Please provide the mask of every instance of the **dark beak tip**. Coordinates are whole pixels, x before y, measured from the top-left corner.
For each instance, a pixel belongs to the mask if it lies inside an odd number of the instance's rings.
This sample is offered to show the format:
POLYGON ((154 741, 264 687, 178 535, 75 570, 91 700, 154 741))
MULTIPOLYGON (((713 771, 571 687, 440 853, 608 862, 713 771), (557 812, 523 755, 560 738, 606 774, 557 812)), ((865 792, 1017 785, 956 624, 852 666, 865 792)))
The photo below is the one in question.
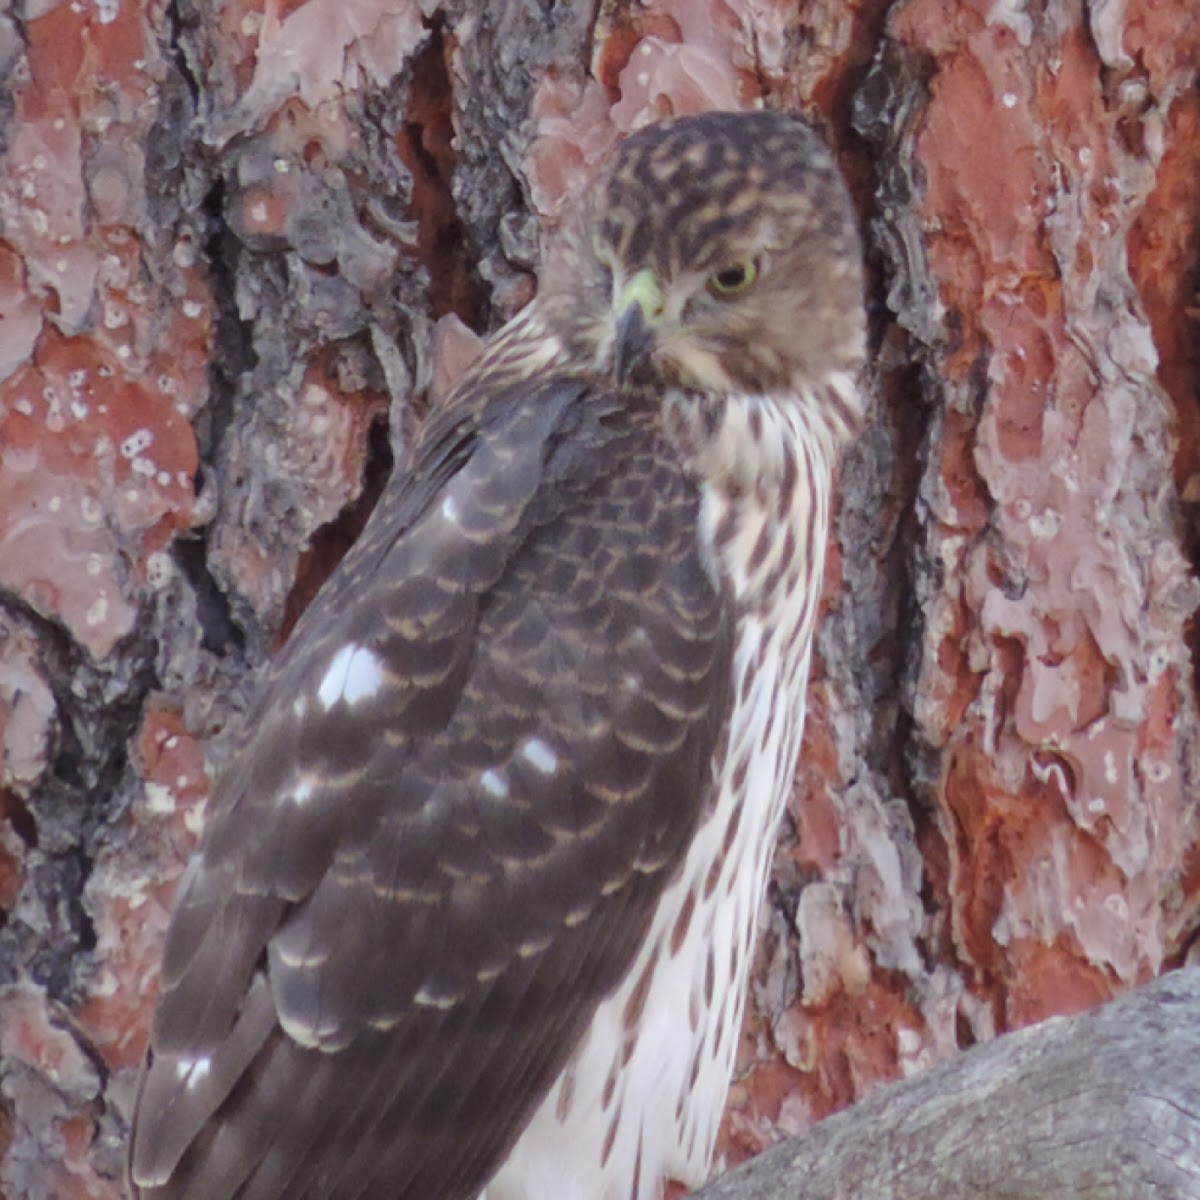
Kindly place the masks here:
POLYGON ((614 349, 614 370, 618 383, 626 382, 635 368, 648 357, 653 347, 653 331, 640 304, 632 303, 620 316, 616 325, 614 349))

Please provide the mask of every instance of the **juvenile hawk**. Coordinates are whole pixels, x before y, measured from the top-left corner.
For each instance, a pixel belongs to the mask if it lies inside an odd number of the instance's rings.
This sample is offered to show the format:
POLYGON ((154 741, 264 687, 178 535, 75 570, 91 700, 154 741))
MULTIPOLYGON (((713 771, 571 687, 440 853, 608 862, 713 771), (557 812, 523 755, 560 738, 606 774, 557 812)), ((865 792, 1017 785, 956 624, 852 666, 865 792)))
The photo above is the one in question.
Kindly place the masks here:
POLYGON ((201 848, 186 872, 164 952, 161 992, 132 1140, 131 1175, 145 1200, 473 1200, 631 1200, 657 1197, 666 1177, 694 1185, 705 1178, 733 1065, 755 928, 778 820, 794 774, 835 460, 863 413, 854 385, 864 348, 859 251, 849 202, 830 155, 799 122, 767 113, 710 115, 657 125, 630 136, 547 262, 538 299, 505 328, 424 426, 359 542, 307 612, 273 669, 214 800, 201 848))

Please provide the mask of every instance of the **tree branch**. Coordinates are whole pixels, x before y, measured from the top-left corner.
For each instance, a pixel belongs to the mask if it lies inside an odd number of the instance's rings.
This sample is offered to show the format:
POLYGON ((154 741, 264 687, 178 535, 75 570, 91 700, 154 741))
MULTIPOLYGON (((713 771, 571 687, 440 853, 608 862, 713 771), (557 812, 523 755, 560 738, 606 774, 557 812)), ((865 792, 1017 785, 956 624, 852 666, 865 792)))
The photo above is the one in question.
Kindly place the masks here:
POLYGON ((967 1200, 1197 1200, 1200 1196, 1200 968, 1175 972, 1113 1003, 1071 1018, 1056 1018, 975 1049, 917 1079, 881 1087, 860 1104, 821 1123, 803 1137, 775 1148, 702 1189, 697 1200, 967 1200))

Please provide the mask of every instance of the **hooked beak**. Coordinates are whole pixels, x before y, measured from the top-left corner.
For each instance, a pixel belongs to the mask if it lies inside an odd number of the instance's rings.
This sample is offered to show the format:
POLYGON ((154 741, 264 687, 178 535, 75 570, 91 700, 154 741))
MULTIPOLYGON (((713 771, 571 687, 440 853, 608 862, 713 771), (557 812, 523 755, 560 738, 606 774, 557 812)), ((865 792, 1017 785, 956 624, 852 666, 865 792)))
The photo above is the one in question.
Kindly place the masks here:
POLYGON ((637 365, 646 359, 653 350, 657 325, 663 310, 663 298, 661 290, 652 271, 647 269, 639 272, 627 282, 616 299, 614 306, 616 317, 614 345, 614 369, 618 383, 624 383, 637 365))

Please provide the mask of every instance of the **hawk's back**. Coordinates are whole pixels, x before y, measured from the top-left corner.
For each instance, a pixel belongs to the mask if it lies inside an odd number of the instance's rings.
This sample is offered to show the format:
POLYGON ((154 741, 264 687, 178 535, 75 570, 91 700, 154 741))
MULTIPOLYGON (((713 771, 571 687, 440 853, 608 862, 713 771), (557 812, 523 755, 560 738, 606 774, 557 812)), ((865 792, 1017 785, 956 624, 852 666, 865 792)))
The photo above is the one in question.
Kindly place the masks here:
POLYGON ((731 613, 698 548, 699 492, 661 431, 661 411, 565 378, 497 393, 478 405, 467 392, 424 431, 413 466, 297 630, 272 675, 213 805, 200 855, 187 874, 165 952, 162 991, 133 1151, 133 1171, 146 1196, 375 1198, 466 1198, 479 1188, 562 1067, 600 999, 622 979, 709 795, 709 764, 727 711, 731 613))

